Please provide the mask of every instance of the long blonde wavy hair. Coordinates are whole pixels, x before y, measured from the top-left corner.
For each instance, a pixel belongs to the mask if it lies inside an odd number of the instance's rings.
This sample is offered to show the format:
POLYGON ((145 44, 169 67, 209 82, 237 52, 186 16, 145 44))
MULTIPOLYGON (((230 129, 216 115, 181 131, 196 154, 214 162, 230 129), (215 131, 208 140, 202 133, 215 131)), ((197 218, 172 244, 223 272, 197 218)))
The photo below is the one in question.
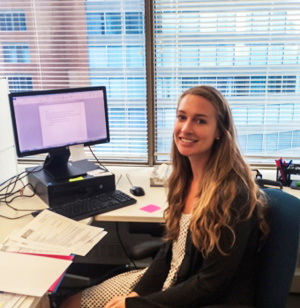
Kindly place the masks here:
MULTIPOLYGON (((265 218, 265 213, 267 208, 266 199, 255 183, 250 168, 243 158, 236 143, 236 134, 232 116, 228 102, 222 94, 214 88, 209 86, 197 86, 184 92, 179 99, 178 105, 185 95, 197 95, 205 98, 210 101, 216 110, 217 118, 217 125, 220 132, 220 138, 214 142, 210 158, 207 164, 192 213, 190 228, 194 245, 206 256, 216 247, 224 256, 226 253, 220 246, 220 240, 221 232, 224 227, 229 229, 232 234, 232 246, 235 240, 234 224, 243 219, 248 219, 256 208, 262 238, 266 238, 269 228, 265 218), (233 221, 231 205, 237 195, 241 191, 248 193, 248 203, 242 205, 235 221, 233 221)), ((165 212, 166 224, 166 238, 176 240, 179 233, 179 220, 184 208, 189 189, 193 176, 189 159, 179 153, 173 139, 171 155, 172 167, 172 172, 169 178, 168 183, 169 190, 167 198, 168 202, 168 206, 165 212)))

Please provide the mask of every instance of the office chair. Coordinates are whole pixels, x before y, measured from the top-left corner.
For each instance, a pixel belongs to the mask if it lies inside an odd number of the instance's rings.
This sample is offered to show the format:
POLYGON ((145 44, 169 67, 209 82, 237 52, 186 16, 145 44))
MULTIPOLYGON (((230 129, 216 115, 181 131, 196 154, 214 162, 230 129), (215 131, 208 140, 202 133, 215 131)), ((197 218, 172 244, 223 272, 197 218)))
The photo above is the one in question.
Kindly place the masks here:
MULTIPOLYGON (((256 284, 256 303, 255 308, 284 308, 286 303, 291 286, 296 266, 298 251, 300 224, 300 200, 293 196, 278 189, 262 187, 267 197, 270 208, 269 213, 270 233, 264 246, 259 253, 259 271, 256 284)), ((159 249, 161 243, 159 240, 151 243, 142 243, 132 248, 131 257, 135 260, 139 260, 154 255, 159 249)), ((246 308, 246 306, 214 305, 205 308, 246 308)))

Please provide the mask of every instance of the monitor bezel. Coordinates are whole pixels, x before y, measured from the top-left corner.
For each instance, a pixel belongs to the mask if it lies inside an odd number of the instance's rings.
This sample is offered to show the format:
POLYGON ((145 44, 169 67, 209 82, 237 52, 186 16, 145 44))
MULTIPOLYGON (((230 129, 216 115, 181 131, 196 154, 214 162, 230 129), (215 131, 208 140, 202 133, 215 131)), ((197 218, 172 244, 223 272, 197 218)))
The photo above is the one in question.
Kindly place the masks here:
POLYGON ((92 86, 90 87, 71 88, 57 89, 45 90, 18 92, 13 92, 8 94, 9 98, 9 102, 11 113, 12 123, 16 149, 17 155, 19 157, 23 157, 30 156, 38 154, 48 153, 60 151, 64 149, 67 149, 71 146, 82 144, 85 146, 89 146, 97 144, 110 143, 110 136, 108 114, 107 97, 106 90, 106 86, 92 86), (104 108, 106 133, 106 138, 103 138, 86 142, 84 143, 80 142, 70 143, 63 146, 47 147, 47 148, 31 150, 27 151, 21 151, 19 141, 17 122, 13 100, 14 97, 19 97, 41 95, 49 95, 54 94, 73 93, 86 92, 89 91, 102 91, 103 93, 104 108))

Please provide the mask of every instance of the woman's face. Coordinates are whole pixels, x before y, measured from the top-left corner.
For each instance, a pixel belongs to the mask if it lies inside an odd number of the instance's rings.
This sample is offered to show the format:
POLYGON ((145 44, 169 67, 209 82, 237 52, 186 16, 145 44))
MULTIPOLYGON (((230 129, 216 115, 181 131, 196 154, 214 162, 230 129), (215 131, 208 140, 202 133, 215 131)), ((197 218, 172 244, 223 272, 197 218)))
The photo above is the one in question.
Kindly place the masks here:
POLYGON ((217 127, 217 121, 216 110, 210 101, 200 96, 188 94, 181 99, 178 106, 177 115, 174 128, 174 140, 178 150, 183 155, 189 157, 189 159, 208 159, 215 139, 219 137, 219 131, 217 127))

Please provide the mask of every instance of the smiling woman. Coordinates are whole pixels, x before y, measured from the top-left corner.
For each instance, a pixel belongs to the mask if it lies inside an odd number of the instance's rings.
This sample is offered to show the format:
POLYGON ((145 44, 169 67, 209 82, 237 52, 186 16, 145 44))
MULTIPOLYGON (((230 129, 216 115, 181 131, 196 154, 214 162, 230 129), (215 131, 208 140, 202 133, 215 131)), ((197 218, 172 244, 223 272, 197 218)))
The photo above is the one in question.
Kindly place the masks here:
POLYGON ((245 162, 237 147, 232 117, 228 103, 221 93, 214 88, 206 86, 199 86, 185 91, 179 100, 173 136, 172 161, 172 171, 168 183, 168 206, 165 213, 166 225, 166 241, 148 268, 129 272, 113 277, 70 298, 61 307, 74 307, 90 308, 94 307, 115 308, 152 308, 201 307, 218 304, 254 305, 255 278, 257 267, 257 253, 268 233, 268 226, 265 218, 266 200, 255 183, 249 167, 245 162))

